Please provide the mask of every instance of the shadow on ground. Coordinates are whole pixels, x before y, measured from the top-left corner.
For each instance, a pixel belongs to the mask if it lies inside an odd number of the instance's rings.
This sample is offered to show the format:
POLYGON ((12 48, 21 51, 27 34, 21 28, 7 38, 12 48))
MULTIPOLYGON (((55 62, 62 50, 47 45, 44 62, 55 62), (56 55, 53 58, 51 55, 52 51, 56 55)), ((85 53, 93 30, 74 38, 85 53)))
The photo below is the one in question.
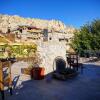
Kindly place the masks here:
POLYGON ((22 83, 21 85, 13 90, 13 94, 11 97, 7 91, 6 96, 6 100, 100 100, 100 66, 98 66, 90 64, 84 64, 84 68, 83 73, 80 73, 77 77, 63 81, 56 80, 51 78, 51 74, 50 74, 43 80, 31 80, 23 82, 22 83))

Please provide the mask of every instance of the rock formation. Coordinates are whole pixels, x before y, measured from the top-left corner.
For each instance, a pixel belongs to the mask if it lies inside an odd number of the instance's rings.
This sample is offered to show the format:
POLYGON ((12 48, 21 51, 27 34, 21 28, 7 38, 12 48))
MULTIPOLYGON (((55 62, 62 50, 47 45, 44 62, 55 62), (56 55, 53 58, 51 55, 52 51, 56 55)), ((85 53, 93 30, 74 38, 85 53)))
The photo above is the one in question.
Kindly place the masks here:
POLYGON ((24 26, 22 25, 32 26, 43 29, 47 28, 49 31, 54 30, 55 31, 67 33, 72 33, 75 29, 73 27, 67 26, 63 23, 61 21, 53 20, 45 20, 30 18, 24 18, 16 15, 12 16, 6 15, 0 15, 0 30, 4 33, 6 33, 9 27, 12 31, 13 30, 15 29, 19 26, 24 26))

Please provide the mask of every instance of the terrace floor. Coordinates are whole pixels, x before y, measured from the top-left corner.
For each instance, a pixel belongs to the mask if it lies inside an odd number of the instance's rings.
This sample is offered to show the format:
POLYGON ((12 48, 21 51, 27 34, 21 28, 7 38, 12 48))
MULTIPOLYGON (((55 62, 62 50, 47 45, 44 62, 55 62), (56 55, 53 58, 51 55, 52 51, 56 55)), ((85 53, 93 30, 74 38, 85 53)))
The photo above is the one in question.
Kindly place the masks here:
POLYGON ((81 73, 77 76, 71 79, 69 79, 65 81, 61 81, 53 79, 49 77, 50 78, 46 78, 43 80, 31 80, 22 82, 22 84, 18 87, 13 90, 13 94, 11 97, 8 92, 9 91, 5 91, 8 93, 5 93, 6 97, 4 98, 7 100, 100 100, 100 67, 99 65, 95 65, 88 63, 90 64, 84 64, 84 66, 83 73, 81 73))

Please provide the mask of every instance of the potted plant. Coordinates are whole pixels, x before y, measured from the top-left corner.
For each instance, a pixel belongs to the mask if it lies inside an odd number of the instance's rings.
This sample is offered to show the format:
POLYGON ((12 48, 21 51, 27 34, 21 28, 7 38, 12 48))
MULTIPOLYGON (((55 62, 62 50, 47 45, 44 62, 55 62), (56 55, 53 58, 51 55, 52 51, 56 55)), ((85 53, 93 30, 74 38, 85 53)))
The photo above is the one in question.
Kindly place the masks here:
POLYGON ((32 62, 31 63, 30 68, 31 66, 31 76, 33 79, 40 80, 44 78, 44 71, 45 71, 44 67, 40 67, 40 66, 42 59, 41 59, 39 54, 35 54, 34 56, 35 56, 32 62))

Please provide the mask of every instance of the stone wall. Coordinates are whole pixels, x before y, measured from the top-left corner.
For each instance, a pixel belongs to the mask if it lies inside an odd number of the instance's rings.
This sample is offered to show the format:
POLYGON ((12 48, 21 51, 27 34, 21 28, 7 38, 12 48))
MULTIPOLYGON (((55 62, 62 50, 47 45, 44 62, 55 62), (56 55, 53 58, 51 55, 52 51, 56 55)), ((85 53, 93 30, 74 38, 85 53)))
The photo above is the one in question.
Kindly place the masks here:
POLYGON ((59 39, 65 39, 61 42, 66 42, 64 43, 68 42, 65 40, 68 39, 70 43, 71 38, 72 39, 74 35, 73 33, 68 34, 66 33, 67 34, 63 33, 51 32, 53 33, 48 33, 48 38, 49 42, 51 37, 51 41, 55 42, 56 41, 60 42, 59 41, 59 39))
POLYGON ((37 41, 38 51, 38 52, 40 55, 42 59, 43 60, 41 65, 40 66, 45 68, 45 74, 47 74, 53 71, 53 66, 55 69, 55 59, 59 56, 63 58, 65 61, 66 59, 66 51, 68 47, 69 46, 65 45, 71 41, 67 41, 65 40, 59 41, 60 38, 64 39, 68 39, 68 40, 73 37, 73 34, 69 34, 71 35, 67 34, 54 32, 52 33, 48 33, 48 41, 45 41, 45 43, 42 39, 37 41))

